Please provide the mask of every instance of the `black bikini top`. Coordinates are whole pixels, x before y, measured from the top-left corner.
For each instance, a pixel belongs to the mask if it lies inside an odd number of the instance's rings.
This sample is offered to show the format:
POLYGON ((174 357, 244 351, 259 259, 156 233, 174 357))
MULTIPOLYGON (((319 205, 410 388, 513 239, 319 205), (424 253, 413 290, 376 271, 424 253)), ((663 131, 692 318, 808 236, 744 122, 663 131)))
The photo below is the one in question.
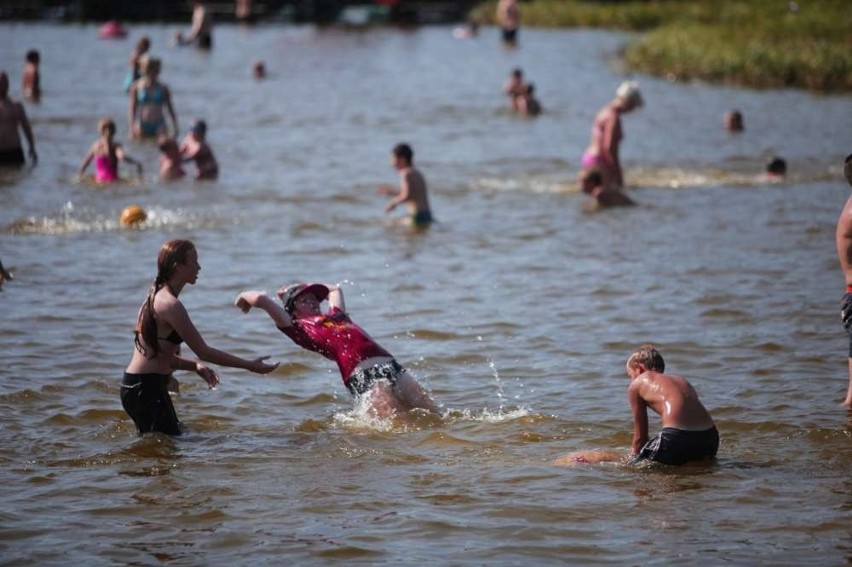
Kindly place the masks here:
POLYGON ((164 337, 158 337, 162 340, 178 345, 182 343, 183 341, 177 331, 173 330, 168 336, 164 337))

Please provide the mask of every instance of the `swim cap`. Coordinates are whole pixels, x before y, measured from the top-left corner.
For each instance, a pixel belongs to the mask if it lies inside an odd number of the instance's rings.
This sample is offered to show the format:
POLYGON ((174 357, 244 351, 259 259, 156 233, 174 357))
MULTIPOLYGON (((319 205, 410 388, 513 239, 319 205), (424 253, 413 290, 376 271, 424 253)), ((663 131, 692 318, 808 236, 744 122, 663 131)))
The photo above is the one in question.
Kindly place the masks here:
POLYGON ((298 297, 304 293, 309 293, 315 296, 319 302, 324 301, 328 296, 329 291, 326 285, 314 283, 316 284, 297 283, 288 286, 279 290, 278 295, 284 305, 285 311, 292 316, 295 306, 295 302, 298 297))

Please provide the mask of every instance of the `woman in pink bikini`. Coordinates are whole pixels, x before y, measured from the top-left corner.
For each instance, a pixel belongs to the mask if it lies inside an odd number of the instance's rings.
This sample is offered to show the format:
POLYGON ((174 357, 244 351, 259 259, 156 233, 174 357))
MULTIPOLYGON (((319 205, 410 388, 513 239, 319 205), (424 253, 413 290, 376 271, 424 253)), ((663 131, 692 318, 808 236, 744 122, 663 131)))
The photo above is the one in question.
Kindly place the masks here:
POLYGON ((94 180, 98 183, 111 183, 119 180, 118 171, 118 160, 134 164, 137 168, 138 176, 142 178, 142 164, 125 153, 122 147, 113 140, 116 128, 114 122, 108 118, 104 118, 99 121, 98 126, 101 137, 95 142, 84 158, 77 175, 82 176, 91 161, 95 160, 95 169, 94 180))
POLYGON ((428 393, 405 368, 401 366, 389 352, 379 345, 359 326, 352 321, 345 309, 343 293, 338 284, 302 284, 283 287, 277 291, 283 306, 275 302, 262 291, 244 291, 237 297, 236 304, 244 313, 255 307, 265 310, 279 330, 304 349, 316 352, 336 362, 345 386, 355 398, 367 400, 370 413, 381 419, 399 415, 413 408, 420 408, 439 415, 439 408, 428 393), (327 299, 330 307, 326 313, 321 312, 319 303, 327 299))
POLYGON ((582 171, 598 169, 603 177, 603 186, 607 189, 622 189, 624 185, 623 174, 619 158, 619 146, 623 136, 620 116, 644 105, 643 100, 637 84, 631 81, 625 81, 617 90, 614 100, 601 109, 595 117, 592 129, 590 142, 582 157, 582 171))

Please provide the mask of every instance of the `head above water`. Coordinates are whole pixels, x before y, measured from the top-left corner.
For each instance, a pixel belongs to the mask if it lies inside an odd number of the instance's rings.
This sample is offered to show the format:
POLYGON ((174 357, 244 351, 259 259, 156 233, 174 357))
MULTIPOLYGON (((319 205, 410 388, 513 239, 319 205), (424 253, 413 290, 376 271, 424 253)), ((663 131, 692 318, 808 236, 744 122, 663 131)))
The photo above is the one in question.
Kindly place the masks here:
POLYGON ((744 130, 743 117, 742 113, 738 110, 733 110, 725 113, 725 125, 727 130, 733 132, 739 132, 744 130))
POLYGON ((587 194, 591 194, 596 187, 600 187, 603 183, 603 178, 600 170, 596 168, 585 170, 581 173, 579 178, 581 191, 587 194))
POLYGON ((278 290, 278 295, 284 306, 285 310, 292 318, 295 312, 297 300, 302 296, 309 295, 316 299, 317 303, 324 301, 328 296, 329 291, 326 285, 320 284, 295 283, 284 287, 278 290))
POLYGON ((150 76, 159 74, 161 70, 162 66, 161 59, 157 57, 145 56, 144 58, 140 58, 140 64, 143 74, 150 76))
POLYGON ((190 128, 190 132, 194 134, 200 139, 204 139, 207 130, 207 126, 205 121, 200 119, 196 119, 190 128))
POLYGON ((665 372, 665 363, 661 354, 657 351, 653 345, 649 344, 644 344, 637 349, 627 360, 626 367, 628 374, 641 366, 647 371, 665 372))
POLYGON ((786 161, 782 158, 777 156, 770 159, 767 164, 765 169, 766 173, 774 175, 782 176, 786 174, 787 170, 787 166, 786 161))
POLYGON ((101 135, 107 134, 111 137, 115 135, 116 127, 114 121, 110 118, 106 117, 100 119, 98 123, 98 130, 101 135))
POLYGON ((393 148, 392 153, 396 158, 402 158, 407 164, 411 164, 413 161, 413 150, 408 144, 404 143, 400 143, 393 148))
POLYGON ((616 99, 621 101, 627 110, 638 108, 644 105, 644 101, 640 91, 638 85, 635 81, 624 81, 618 88, 616 91, 616 99))
POLYGON ((848 183, 852 186, 852 154, 850 154, 845 158, 844 165, 844 175, 848 183))

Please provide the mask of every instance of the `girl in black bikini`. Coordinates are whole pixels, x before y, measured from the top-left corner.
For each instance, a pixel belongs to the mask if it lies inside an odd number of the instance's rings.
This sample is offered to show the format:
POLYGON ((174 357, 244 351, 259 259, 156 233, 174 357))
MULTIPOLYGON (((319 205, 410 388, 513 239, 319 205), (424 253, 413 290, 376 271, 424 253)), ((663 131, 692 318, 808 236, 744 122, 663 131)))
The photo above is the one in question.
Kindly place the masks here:
POLYGON ((273 371, 279 364, 265 364, 266 356, 247 360, 209 346, 199 333, 178 297, 184 286, 196 282, 200 267, 194 243, 187 240, 170 240, 161 247, 158 258, 158 272, 147 298, 140 309, 135 330, 135 345, 131 360, 126 369, 121 387, 122 406, 133 419, 140 434, 155 431, 173 435, 181 434, 181 427, 168 392, 168 386, 173 370, 195 371, 212 388, 218 384, 219 378, 216 372, 199 361, 181 357, 178 349, 183 341, 202 360, 229 367, 242 368, 262 375, 273 371))

